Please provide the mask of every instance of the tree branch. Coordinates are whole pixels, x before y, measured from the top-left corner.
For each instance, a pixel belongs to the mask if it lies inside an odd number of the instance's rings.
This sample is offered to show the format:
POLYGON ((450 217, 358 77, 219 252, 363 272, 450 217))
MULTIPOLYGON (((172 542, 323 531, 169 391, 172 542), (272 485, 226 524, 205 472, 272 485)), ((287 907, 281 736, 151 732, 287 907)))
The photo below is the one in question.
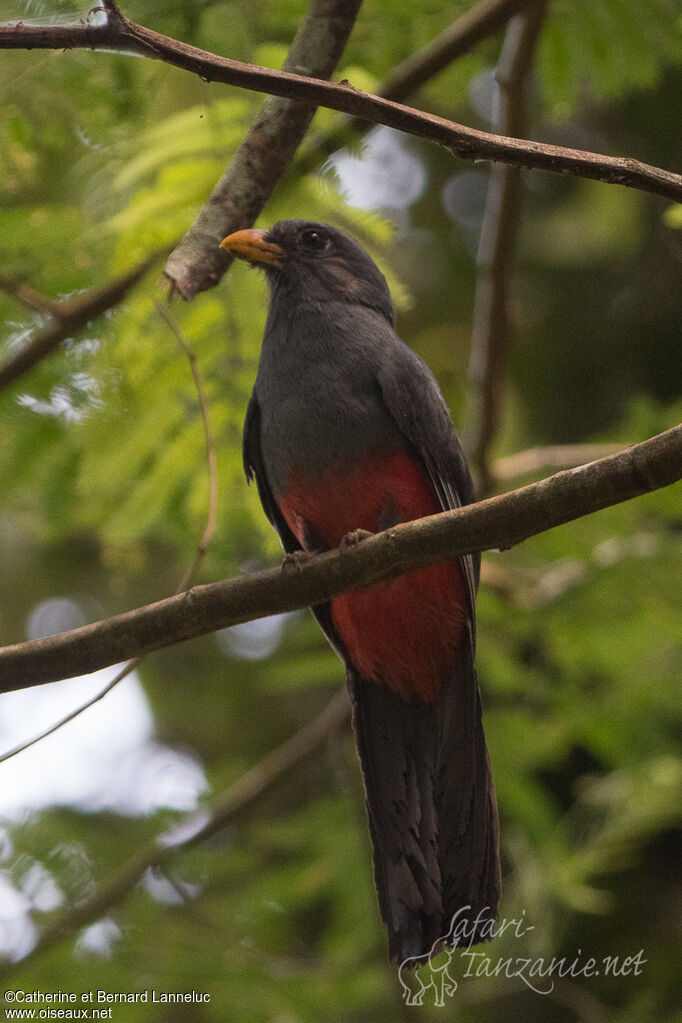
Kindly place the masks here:
POLYGON ((44 295, 22 280, 0 274, 0 289, 10 296, 14 298, 27 308, 42 314, 60 316, 60 303, 44 295))
MULTIPOLYGON (((468 52, 481 41, 497 32, 517 11, 527 6, 544 0, 480 0, 474 6, 464 13, 426 46, 417 51, 393 69, 393 74, 377 89, 377 95, 383 98, 401 102, 457 59, 468 52)), ((364 120, 347 118, 333 131, 309 140, 305 152, 296 163, 296 169, 303 173, 348 143, 354 137, 372 126, 364 120)))
MULTIPOLYGON (((143 277, 162 253, 157 252, 126 274, 112 280, 101 288, 93 290, 75 300, 52 304, 50 311, 53 320, 0 366, 0 391, 9 386, 55 351, 61 344, 84 328, 89 322, 118 304, 143 277)), ((26 287, 5 288, 27 305, 36 306, 38 293, 29 288, 27 293, 26 287)))
POLYGON ((417 51, 398 66, 379 92, 383 97, 400 102, 481 41, 499 30, 519 11, 527 7, 532 8, 539 4, 544 6, 546 0, 481 0, 462 15, 428 45, 417 51))
POLYGON ((629 158, 615 157, 530 141, 503 137, 466 127, 453 122, 356 89, 346 83, 334 83, 230 60, 162 35, 121 17, 102 27, 86 25, 52 26, 13 24, 0 26, 0 49, 62 49, 85 48, 116 51, 129 51, 168 63, 198 75, 205 81, 218 82, 333 109, 439 143, 461 158, 473 160, 491 160, 588 178, 650 192, 675 201, 682 201, 682 176, 629 158))
MULTIPOLYGON (((470 407, 470 436, 466 439, 480 494, 488 494, 493 483, 489 463, 490 449, 500 420, 502 383, 510 334, 509 287, 513 272, 521 208, 521 172, 518 166, 495 164, 491 171, 477 259, 477 272, 469 369, 470 407)), ((492 124, 494 131, 505 136, 521 136, 526 130, 526 86, 546 8, 545 2, 538 2, 514 17, 509 23, 495 74, 497 92, 492 124)))
MULTIPOLYGON (((216 285, 232 261, 219 246, 219 241, 229 233, 252 224, 256 220, 303 138, 315 113, 315 106, 270 95, 253 122, 246 137, 197 218, 167 261, 165 272, 173 287, 187 300, 216 285)), ((327 78, 337 65, 354 23, 362 0, 312 0, 308 14, 297 31, 283 66, 284 71, 317 78, 327 78)))
POLYGON ((496 459, 491 467, 495 482, 512 480, 524 475, 541 471, 561 469, 567 468, 605 457, 618 451, 619 447, 613 444, 588 443, 584 444, 553 445, 544 447, 535 447, 496 459))
POLYGON ((481 550, 509 548, 535 534, 675 482, 682 478, 682 425, 610 456, 470 506, 399 525, 366 539, 356 546, 303 558, 296 568, 276 568, 233 579, 192 588, 185 593, 59 635, 0 649, 0 693, 76 676, 237 623, 316 604, 347 591, 399 576, 418 567, 481 550))
POLYGON ((42 930, 34 947, 19 963, 8 966, 0 972, 3 979, 65 939, 76 930, 96 922, 103 914, 126 898, 137 886, 148 870, 163 867, 188 850, 197 846, 221 829, 343 726, 349 717, 350 705, 344 688, 334 696, 318 715, 211 801, 208 806, 187 817, 172 831, 158 837, 123 864, 93 893, 77 904, 59 912, 42 930))

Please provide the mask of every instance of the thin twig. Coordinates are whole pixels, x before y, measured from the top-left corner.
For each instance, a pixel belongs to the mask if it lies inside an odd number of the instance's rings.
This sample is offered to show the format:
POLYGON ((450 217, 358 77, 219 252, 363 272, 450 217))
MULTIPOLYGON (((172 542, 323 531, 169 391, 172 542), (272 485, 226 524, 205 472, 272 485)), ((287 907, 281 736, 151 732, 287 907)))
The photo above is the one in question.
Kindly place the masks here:
MULTIPOLYGON (((477 273, 469 370, 470 409, 467 413, 467 444, 479 491, 483 496, 491 491, 492 479, 489 463, 491 446, 500 421, 505 362, 510 336, 509 286, 513 273, 521 208, 521 169, 517 166, 496 163, 491 171, 477 260, 477 273)), ((495 76, 497 84, 495 108, 492 125, 497 135, 522 136, 526 129, 526 87, 546 7, 541 1, 529 7, 509 22, 495 76)))
POLYGON ((22 753, 50 736, 77 718, 83 713, 99 702, 136 668, 143 658, 137 657, 131 660, 94 696, 60 719, 43 731, 30 739, 16 745, 0 755, 0 763, 3 763, 22 753))
MULTIPOLYGON (((206 523, 193 562, 184 574, 175 591, 176 595, 183 592, 192 584, 215 530, 218 505, 218 483, 214 436, 210 422, 207 397, 195 353, 182 334, 176 321, 158 300, 155 307, 173 333, 188 361, 192 374, 203 423, 208 473, 209 505, 206 523)), ((0 755, 0 763, 6 761, 30 748, 72 721, 99 702, 139 665, 144 656, 137 656, 129 661, 101 691, 38 735, 16 746, 0 755)))
POLYGON ((98 26, 24 25, 20 23, 0 26, 0 49, 95 49, 132 52, 172 64, 211 82, 218 82, 333 109, 439 143, 463 159, 497 161, 583 177, 642 190, 676 201, 682 200, 682 176, 629 158, 615 157, 513 138, 506 138, 470 128, 354 88, 348 83, 335 83, 236 61, 216 55, 163 35, 123 18, 120 23, 98 26))
POLYGON ((266 570, 224 581, 194 587, 183 594, 60 634, 0 649, 0 692, 11 691, 82 674, 232 625, 320 603, 348 591, 390 579, 422 566, 482 550, 506 549, 538 533, 678 481, 682 478, 682 425, 610 456, 470 506, 394 526, 353 546, 301 559, 295 568, 266 570))
MULTIPOLYGON (((51 311, 52 321, 0 366, 0 391, 12 384, 59 348, 62 343, 76 334, 95 318, 115 307, 142 278, 166 250, 164 249, 153 254, 128 273, 112 280, 101 288, 94 289, 77 299, 55 304, 51 311)), ((27 304, 25 290, 22 294, 15 292, 17 298, 27 304)), ((30 289, 34 298, 37 293, 30 289)))
POLYGON ((208 806, 189 815, 169 833, 162 834, 123 864, 92 894, 79 903, 60 912, 42 930, 34 947, 18 964, 8 965, 0 974, 3 980, 16 969, 35 959, 79 929, 95 922, 107 911, 121 902, 134 890, 148 870, 162 867, 215 834, 274 785, 287 773, 318 748, 347 722, 351 706, 344 688, 335 695, 319 714, 211 801, 208 806))
POLYGON ((215 440, 209 417, 209 404, 202 377, 194 350, 185 339, 175 319, 167 308, 161 302, 156 301, 156 309, 176 338, 190 365, 198 400, 204 430, 209 490, 209 505, 206 523, 193 563, 186 571, 176 589, 176 593, 184 592, 191 584, 194 579, 215 531, 218 508, 218 479, 215 440))
POLYGON ((60 318, 61 313, 61 307, 60 303, 42 294, 24 281, 0 275, 0 289, 20 302, 30 310, 60 318))

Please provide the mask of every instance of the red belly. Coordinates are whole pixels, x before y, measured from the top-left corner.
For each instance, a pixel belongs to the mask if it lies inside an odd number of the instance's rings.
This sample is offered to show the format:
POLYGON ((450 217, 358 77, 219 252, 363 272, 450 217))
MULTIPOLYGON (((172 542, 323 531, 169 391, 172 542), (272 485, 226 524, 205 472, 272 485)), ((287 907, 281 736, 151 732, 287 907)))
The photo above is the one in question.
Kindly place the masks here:
MULTIPOLYGON (((334 625, 346 652, 362 677, 385 685, 403 698, 434 702, 439 698, 453 662, 466 616, 466 589, 460 565, 453 561, 420 568, 393 580, 349 593, 330 601, 334 625)), ((296 471, 287 491, 278 501, 288 525, 304 548, 311 533, 327 548, 337 547, 345 535, 359 528, 375 532, 386 527, 386 523, 416 519, 442 510, 426 471, 405 451, 400 450, 368 456, 360 463, 343 466, 311 481, 296 471)))

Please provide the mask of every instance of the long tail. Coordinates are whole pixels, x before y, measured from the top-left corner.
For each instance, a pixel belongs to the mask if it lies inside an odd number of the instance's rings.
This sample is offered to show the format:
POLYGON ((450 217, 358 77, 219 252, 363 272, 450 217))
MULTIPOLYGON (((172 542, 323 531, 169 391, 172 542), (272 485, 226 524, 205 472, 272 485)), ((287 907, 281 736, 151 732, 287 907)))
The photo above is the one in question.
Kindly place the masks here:
POLYGON ((402 961, 431 954, 441 943, 452 944, 453 924, 457 924, 454 943, 470 945, 491 937, 491 922, 496 919, 500 887, 497 811, 493 779, 482 726, 480 695, 471 655, 462 656, 441 700, 436 704, 405 702, 386 688, 358 677, 351 669, 348 676, 356 738, 364 779, 366 802, 374 853, 375 878, 381 913, 388 932, 390 957, 402 961))

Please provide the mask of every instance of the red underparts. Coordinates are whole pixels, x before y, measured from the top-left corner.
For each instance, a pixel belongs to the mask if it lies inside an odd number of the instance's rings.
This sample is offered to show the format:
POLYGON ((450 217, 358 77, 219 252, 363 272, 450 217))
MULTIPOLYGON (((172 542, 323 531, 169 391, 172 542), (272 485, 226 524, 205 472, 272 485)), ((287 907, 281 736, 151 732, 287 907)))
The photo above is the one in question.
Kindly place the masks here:
MULTIPOLYGON (((466 612, 466 588, 459 563, 447 562, 418 569, 389 582, 380 583, 331 600, 333 623, 348 655, 362 677, 385 685, 404 699, 436 703, 452 669, 466 612)), ((305 549, 312 546, 337 547, 345 535, 359 528, 376 532, 400 521, 407 521, 442 511, 426 471, 407 451, 399 450, 367 456, 362 462, 345 465, 311 481, 299 471, 293 473, 288 491, 279 498, 280 507, 289 527, 305 549)))

